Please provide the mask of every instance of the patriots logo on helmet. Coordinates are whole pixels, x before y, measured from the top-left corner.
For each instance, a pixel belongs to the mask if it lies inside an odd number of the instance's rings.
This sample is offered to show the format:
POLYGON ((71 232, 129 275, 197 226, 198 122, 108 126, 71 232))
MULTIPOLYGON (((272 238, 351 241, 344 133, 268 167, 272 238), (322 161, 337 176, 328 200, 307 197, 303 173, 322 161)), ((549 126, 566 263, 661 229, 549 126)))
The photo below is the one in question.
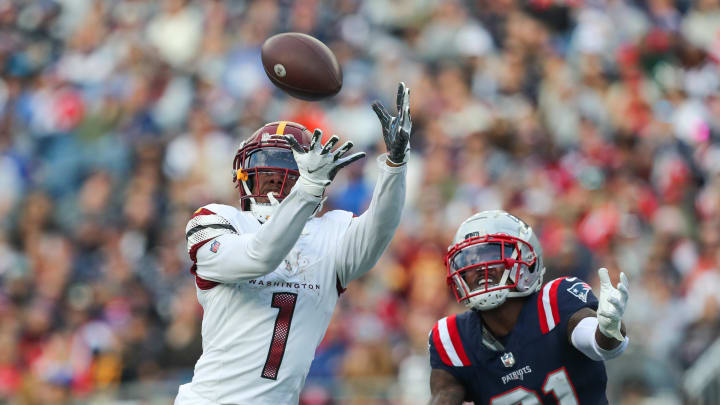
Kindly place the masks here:
POLYGON ((578 298, 586 304, 588 293, 591 289, 591 288, 587 283, 583 282, 575 282, 571 287, 566 290, 578 298))

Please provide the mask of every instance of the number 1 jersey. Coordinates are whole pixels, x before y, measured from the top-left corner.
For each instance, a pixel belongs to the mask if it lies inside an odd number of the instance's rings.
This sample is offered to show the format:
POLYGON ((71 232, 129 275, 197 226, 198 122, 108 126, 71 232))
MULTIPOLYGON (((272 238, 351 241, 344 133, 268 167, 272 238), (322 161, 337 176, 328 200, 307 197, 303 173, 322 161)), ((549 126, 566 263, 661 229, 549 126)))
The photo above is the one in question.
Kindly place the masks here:
MULTIPOLYGON (((201 267, 192 269, 196 274, 198 299, 204 310, 202 326, 203 352, 195 367, 193 380, 186 389, 211 403, 224 404, 296 404, 317 347, 323 337, 331 318, 340 290, 335 252, 339 241, 353 219, 352 212, 332 211, 323 216, 309 220, 292 250, 274 271, 264 276, 246 279, 232 283, 211 281, 213 277, 201 267)), ((212 221, 240 233, 255 233, 261 225, 251 214, 229 206, 210 204, 195 214, 217 215, 226 221, 212 221)), ((204 256, 207 263, 225 247, 221 237, 209 241, 190 253, 204 256)))

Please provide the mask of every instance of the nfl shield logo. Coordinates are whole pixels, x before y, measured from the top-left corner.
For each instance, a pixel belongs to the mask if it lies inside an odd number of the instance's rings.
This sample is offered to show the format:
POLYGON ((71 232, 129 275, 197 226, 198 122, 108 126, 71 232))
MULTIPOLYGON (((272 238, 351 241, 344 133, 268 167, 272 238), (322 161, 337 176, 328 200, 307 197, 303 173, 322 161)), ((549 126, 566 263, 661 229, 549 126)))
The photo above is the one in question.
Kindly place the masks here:
POLYGON ((515 362, 513 355, 511 352, 506 352, 508 353, 504 353, 501 357, 501 361, 502 361, 504 366, 506 367, 510 367, 514 366, 515 362))
POLYGON ((217 253, 218 250, 220 246, 220 242, 216 240, 211 244, 210 249, 213 253, 217 253))

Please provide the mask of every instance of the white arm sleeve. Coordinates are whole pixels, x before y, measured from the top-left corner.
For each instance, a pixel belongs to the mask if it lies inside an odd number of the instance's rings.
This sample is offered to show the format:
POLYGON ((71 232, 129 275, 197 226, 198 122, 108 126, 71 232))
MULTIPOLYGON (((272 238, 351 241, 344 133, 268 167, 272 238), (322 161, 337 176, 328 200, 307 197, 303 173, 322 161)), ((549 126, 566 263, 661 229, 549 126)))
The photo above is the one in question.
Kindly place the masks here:
POLYGON ((313 196, 298 188, 294 188, 291 192, 283 201, 268 221, 260 227, 256 233, 239 234, 235 233, 225 233, 214 238, 220 244, 216 252, 211 252, 209 242, 197 250, 197 274, 204 279, 224 283, 231 283, 263 276, 275 270, 296 243, 306 223, 320 202, 320 198, 313 196))
POLYGON ((377 158, 380 169, 379 177, 374 190, 371 202, 366 212, 351 221, 348 229, 340 241, 336 252, 335 263, 338 263, 337 274, 343 288, 350 282, 370 270, 377 262, 389 244, 400 222, 402 211, 405 201, 406 175, 406 164, 396 167, 387 166, 385 153, 384 154, 377 158))
POLYGON ((625 351, 630 339, 626 336, 623 342, 617 347, 611 350, 604 350, 597 345, 595 335, 598 325, 598 321, 596 317, 586 317, 579 322, 574 329, 571 335, 571 341, 574 347, 591 359, 597 361, 612 359, 621 355, 625 351))

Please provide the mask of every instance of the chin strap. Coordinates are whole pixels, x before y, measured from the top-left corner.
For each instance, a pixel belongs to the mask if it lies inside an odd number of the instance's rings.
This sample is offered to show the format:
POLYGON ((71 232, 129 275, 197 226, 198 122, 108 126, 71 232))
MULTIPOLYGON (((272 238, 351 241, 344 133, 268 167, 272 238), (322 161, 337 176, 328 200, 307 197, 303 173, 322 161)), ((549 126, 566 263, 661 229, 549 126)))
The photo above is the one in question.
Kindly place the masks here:
POLYGON ((279 205, 279 201, 275 198, 274 193, 275 192, 269 192, 267 195, 268 198, 271 206, 275 207, 279 205))
POLYGON ((270 192, 266 195, 271 203, 257 203, 254 198, 250 198, 250 205, 251 211, 259 222, 265 223, 276 210, 280 203, 274 196, 274 192, 270 192))
POLYGON ((510 274, 511 270, 506 269, 503 273, 503 274, 500 281, 498 282, 497 286, 502 286, 506 285, 508 279, 510 274))

